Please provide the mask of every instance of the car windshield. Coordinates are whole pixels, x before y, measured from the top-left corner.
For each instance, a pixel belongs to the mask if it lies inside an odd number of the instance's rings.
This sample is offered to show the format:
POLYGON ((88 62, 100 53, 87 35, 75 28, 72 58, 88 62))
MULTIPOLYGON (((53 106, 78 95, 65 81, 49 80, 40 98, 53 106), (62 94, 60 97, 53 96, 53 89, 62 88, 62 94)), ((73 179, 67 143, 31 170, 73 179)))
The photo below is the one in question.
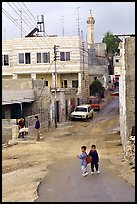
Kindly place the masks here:
POLYGON ((76 111, 87 112, 87 108, 79 107, 78 107, 74 110, 76 111))

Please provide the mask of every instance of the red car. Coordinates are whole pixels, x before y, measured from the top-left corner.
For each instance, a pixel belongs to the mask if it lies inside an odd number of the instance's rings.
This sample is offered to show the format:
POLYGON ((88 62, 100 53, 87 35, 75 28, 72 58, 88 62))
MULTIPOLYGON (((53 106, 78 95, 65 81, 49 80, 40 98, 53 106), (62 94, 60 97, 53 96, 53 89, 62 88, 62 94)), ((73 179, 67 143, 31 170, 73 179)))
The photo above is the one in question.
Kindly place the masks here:
POLYGON ((92 97, 92 95, 89 99, 89 103, 90 103, 92 108, 95 110, 101 111, 100 110, 100 101, 98 97, 92 97))

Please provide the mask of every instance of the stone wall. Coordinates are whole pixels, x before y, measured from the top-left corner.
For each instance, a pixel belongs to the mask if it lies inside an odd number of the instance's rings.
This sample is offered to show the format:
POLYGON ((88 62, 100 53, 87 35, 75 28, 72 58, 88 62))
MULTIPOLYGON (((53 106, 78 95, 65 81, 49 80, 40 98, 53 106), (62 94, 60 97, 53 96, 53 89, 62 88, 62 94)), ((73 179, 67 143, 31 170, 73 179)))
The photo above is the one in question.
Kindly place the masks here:
POLYGON ((129 37, 131 38, 127 38, 125 42, 125 55, 126 73, 126 115, 127 133, 127 138, 128 140, 131 135, 132 128, 135 124, 135 37, 129 37))
POLYGON ((124 47, 123 51, 121 48, 121 52, 123 56, 122 59, 125 59, 121 62, 123 62, 122 67, 122 74, 119 79, 119 99, 120 125, 120 134, 125 154, 129 160, 129 162, 132 161, 132 164, 135 158, 135 135, 131 140, 131 137, 132 127, 135 126, 135 37, 130 37, 125 39, 124 47))
POLYGON ((5 127, 7 126, 2 126, 2 144, 7 143, 12 139, 12 126, 9 126, 5 127))

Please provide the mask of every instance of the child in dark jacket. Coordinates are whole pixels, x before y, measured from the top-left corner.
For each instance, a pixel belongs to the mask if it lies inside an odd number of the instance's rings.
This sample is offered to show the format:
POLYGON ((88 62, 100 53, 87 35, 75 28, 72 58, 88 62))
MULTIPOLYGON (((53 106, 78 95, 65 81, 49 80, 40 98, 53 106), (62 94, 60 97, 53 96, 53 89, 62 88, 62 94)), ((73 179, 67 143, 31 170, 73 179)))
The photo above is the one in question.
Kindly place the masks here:
POLYGON ((91 168, 91 174, 95 173, 94 172, 94 166, 96 168, 96 172, 99 173, 100 173, 98 169, 99 167, 99 163, 98 165, 99 161, 99 157, 98 153, 96 149, 96 145, 92 145, 91 148, 90 153, 89 151, 89 155, 92 157, 91 168))
POLYGON ((81 167, 83 174, 81 175, 86 176, 88 175, 87 168, 87 160, 86 162, 87 155, 86 150, 86 146, 82 146, 81 148, 82 154, 81 155, 77 155, 78 158, 81 159, 81 167))

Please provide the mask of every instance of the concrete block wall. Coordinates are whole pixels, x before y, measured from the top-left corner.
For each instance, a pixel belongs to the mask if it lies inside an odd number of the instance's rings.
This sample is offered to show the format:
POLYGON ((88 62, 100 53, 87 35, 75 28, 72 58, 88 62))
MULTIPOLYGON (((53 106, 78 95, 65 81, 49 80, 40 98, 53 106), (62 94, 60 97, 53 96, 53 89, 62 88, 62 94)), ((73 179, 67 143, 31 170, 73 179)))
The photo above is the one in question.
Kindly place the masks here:
POLYGON ((129 140, 130 135, 131 137, 132 126, 136 125, 135 124, 135 37, 129 37, 131 38, 127 38, 125 42, 125 54, 126 72, 126 112, 127 118, 126 116, 127 132, 127 140, 129 140))
POLYGON ((125 69, 124 70, 122 66, 122 73, 119 79, 119 110, 120 116, 119 120, 120 124, 120 134, 122 141, 123 146, 125 154, 128 154, 128 150, 127 147, 129 142, 128 142, 131 135, 132 126, 136 125, 135 124, 135 37, 125 38, 125 46, 124 44, 125 50, 124 48, 125 56, 125 62, 124 60, 125 65, 125 69))
POLYGON ((12 139, 12 126, 9 126, 5 127, 7 126, 2 126, 2 144, 7 143, 12 139))

